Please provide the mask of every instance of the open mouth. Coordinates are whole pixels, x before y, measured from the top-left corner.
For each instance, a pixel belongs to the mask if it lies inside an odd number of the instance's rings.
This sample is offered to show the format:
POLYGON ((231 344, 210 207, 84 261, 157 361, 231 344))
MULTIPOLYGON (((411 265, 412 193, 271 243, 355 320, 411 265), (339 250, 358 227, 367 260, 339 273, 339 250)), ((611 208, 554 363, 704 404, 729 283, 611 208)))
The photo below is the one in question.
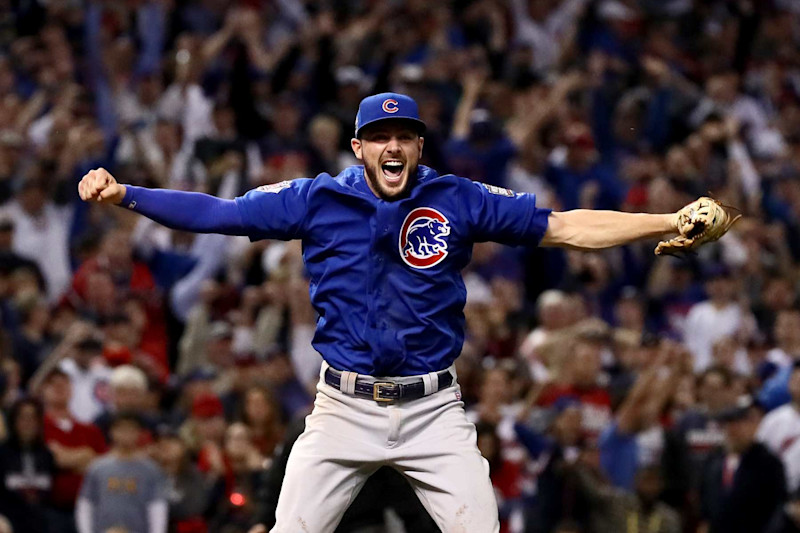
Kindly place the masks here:
POLYGON ((404 168, 404 164, 402 162, 394 160, 384 162, 381 166, 385 179, 391 184, 399 183, 404 168))

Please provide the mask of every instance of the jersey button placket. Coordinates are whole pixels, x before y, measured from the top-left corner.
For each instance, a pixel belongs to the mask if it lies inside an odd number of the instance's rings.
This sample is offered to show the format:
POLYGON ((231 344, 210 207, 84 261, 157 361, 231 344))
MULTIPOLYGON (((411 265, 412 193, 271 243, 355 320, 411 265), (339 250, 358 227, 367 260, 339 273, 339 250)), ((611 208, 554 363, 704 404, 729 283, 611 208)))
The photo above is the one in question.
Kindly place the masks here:
POLYGON ((370 233, 370 248, 371 252, 370 256, 373 260, 368 260, 367 279, 367 315, 366 320, 369 343, 374 347, 376 325, 377 321, 375 314, 375 310, 376 304, 374 295, 375 285, 376 264, 374 260, 378 254, 376 249, 377 239, 377 223, 378 209, 376 208, 369 221, 370 233))

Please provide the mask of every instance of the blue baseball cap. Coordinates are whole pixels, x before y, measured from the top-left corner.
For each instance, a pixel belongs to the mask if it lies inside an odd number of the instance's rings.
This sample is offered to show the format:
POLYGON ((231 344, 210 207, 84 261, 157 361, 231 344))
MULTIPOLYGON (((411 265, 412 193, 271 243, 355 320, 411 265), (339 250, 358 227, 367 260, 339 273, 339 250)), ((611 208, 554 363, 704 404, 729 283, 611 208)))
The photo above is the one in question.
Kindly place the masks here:
POLYGON ((355 136, 358 137, 359 133, 364 126, 380 121, 390 119, 411 121, 420 134, 425 133, 426 125, 419 117, 418 105, 411 97, 397 93, 381 93, 364 98, 360 103, 355 123, 355 136))

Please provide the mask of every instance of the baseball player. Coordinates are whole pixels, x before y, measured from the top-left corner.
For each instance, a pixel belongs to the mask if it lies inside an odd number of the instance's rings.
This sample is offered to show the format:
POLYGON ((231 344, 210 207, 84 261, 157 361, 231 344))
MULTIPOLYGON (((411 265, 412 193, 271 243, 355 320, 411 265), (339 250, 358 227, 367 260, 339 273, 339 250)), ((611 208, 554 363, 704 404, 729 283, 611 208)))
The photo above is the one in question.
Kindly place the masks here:
POLYGON ((419 164, 424 142, 425 124, 420 120, 416 101, 402 94, 386 93, 366 97, 359 105, 351 147, 363 166, 350 166, 335 177, 324 173, 313 179, 297 179, 259 187, 232 201, 198 193, 150 189, 120 184, 105 169, 90 170, 78 185, 82 200, 121 205, 174 229, 247 236, 251 239, 301 239, 313 306, 319 315, 313 345, 323 359, 313 412, 307 417, 305 430, 292 449, 277 508, 274 532, 332 532, 370 474, 385 464, 404 474, 429 513, 444 533, 487 533, 499 531, 498 513, 486 463, 477 449, 475 427, 467 421, 453 364, 460 353, 465 333, 464 305, 467 295, 460 271, 469 263, 473 243, 490 240, 512 245, 557 246, 583 250, 595 250, 678 232, 676 239, 660 243, 658 253, 690 248, 720 237, 733 221, 715 201, 703 198, 674 214, 644 214, 583 210, 556 212, 536 206, 536 197, 446 174, 419 164))

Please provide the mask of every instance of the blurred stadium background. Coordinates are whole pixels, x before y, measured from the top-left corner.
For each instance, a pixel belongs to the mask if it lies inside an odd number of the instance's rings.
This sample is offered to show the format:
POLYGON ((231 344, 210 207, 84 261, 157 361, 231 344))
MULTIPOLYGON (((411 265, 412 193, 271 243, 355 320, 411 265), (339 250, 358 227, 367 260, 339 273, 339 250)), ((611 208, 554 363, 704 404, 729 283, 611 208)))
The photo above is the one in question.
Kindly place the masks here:
MULTIPOLYGON (((74 532, 74 508, 85 470, 111 447, 109 429, 116 413, 136 412, 142 421, 140 448, 158 465, 172 533, 243 532, 258 520, 270 525, 288 452, 310 408, 320 360, 310 344, 314 326, 299 244, 173 232, 128 212, 80 203, 75 185, 88 169, 103 166, 125 183, 208 192, 229 199, 259 185, 340 170, 356 162, 348 147, 359 99, 389 89, 416 97, 428 126, 423 163, 476 180, 537 194, 541 206, 671 212, 708 191, 746 215, 726 238, 688 258, 653 258, 653 242, 592 254, 480 244, 466 273, 468 337, 457 365, 467 411, 478 427, 480 451, 489 459, 504 533, 779 533, 800 531, 800 307, 800 2, 793 0, 239 0, 0 0, 0 409, 0 532, 74 532)), ((404 481, 388 469, 377 474, 345 517, 339 532, 437 532, 404 481)), ((121 507, 119 532, 134 531, 121 507)))

